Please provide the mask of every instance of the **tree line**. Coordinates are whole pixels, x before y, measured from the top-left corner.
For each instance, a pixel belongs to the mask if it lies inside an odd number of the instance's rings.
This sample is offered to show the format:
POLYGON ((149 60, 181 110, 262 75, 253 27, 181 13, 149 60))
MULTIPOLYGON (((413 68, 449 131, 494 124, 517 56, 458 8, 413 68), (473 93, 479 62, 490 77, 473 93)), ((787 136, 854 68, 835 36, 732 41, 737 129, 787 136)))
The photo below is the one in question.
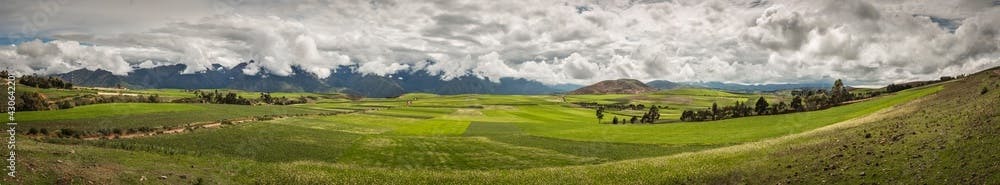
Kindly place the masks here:
POLYGON ((626 104, 622 103, 608 104, 601 104, 594 102, 573 102, 573 104, 575 104, 585 108, 593 108, 595 109, 599 107, 610 110, 622 111, 623 110, 644 110, 646 109, 646 105, 642 104, 626 104))
MULTIPOLYGON (((642 123, 651 124, 655 122, 660 119, 659 107, 655 105, 652 105, 647 112, 644 113, 641 117, 637 116, 633 116, 629 119, 624 118, 620 119, 615 115, 612 120, 612 124, 625 124, 629 123, 633 124, 642 123)), ((596 116, 598 120, 598 123, 600 123, 604 116, 605 109, 604 105, 596 108, 596 116)), ((638 106, 633 105, 634 108, 638 106)))
MULTIPOLYGON (((32 87, 48 89, 49 88, 72 89, 73 85, 72 83, 66 82, 59 78, 53 77, 45 77, 34 75, 24 75, 18 79, 18 83, 28 86, 32 87)), ((6 70, 1 75, 6 76, 6 70)))
MULTIPOLYGON (((16 83, 31 87, 47 89, 51 88, 66 89, 73 89, 73 84, 64 80, 60 78, 51 76, 29 75, 24 75, 16 78, 16 83)), ((0 76, 6 78, 12 74, 5 70, 0 71, 0 76)))
POLYGON ((790 103, 786 104, 783 100, 776 104, 769 103, 765 98, 761 96, 753 104, 738 101, 733 105, 720 107, 717 103, 713 103, 711 108, 700 110, 686 110, 682 112, 681 121, 705 121, 726 119, 760 115, 768 115, 819 110, 839 105, 845 102, 867 97, 857 96, 849 92, 847 88, 839 78, 834 83, 830 90, 811 90, 793 93, 794 96, 790 103))
POLYGON ((220 92, 216 90, 209 92, 198 90, 187 90, 194 93, 196 97, 190 98, 184 98, 172 101, 176 103, 200 103, 223 104, 249 105, 260 104, 286 105, 307 103, 311 100, 317 99, 317 97, 311 97, 301 96, 296 98, 278 97, 274 97, 265 92, 260 93, 259 98, 255 99, 245 98, 234 92, 220 92))

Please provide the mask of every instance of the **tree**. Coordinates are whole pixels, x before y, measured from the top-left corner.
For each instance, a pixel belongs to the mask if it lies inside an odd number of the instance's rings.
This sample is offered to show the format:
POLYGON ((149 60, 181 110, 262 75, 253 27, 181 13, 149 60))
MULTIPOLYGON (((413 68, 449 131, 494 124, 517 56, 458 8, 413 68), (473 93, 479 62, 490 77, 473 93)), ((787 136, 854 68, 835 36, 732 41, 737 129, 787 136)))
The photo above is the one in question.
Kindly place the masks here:
POLYGON ((18 94, 14 101, 16 101, 15 110, 24 111, 30 111, 49 110, 46 98, 42 97, 40 93, 34 92, 28 92, 26 93, 22 93, 18 94))
POLYGON ((653 123, 660 118, 660 115, 658 111, 660 109, 656 106, 651 106, 649 110, 644 117, 646 117, 646 123, 650 123, 651 124, 653 123))
POLYGON ((683 121, 694 121, 692 120, 693 116, 693 111, 689 110, 686 110, 682 112, 680 119, 683 121))
POLYGON ((159 96, 156 94, 152 95, 151 95, 147 97, 149 102, 152 103, 156 103, 160 102, 159 96))
POLYGON ((766 100, 762 97, 760 97, 757 101, 755 105, 755 110, 758 116, 759 115, 763 115, 767 112, 768 104, 766 100))
POLYGON ((835 105, 846 101, 849 99, 849 93, 843 83, 840 79, 837 79, 834 83, 833 87, 831 89, 831 96, 829 100, 831 105, 835 105))
POLYGON ((737 100, 735 104, 732 108, 732 117, 741 117, 740 112, 742 104, 742 103, 738 101, 737 100))
POLYGON ((260 101, 268 104, 272 104, 273 103, 273 99, 270 94, 265 92, 261 92, 260 95, 260 101))
POLYGON ((717 120, 719 117, 719 111, 717 103, 713 102, 711 110, 712 110, 712 118, 713 120, 717 120))
POLYGON ((630 123, 635 124, 638 120, 637 116, 632 116, 630 120, 630 123))
POLYGON ((807 100, 807 109, 812 110, 817 110, 825 108, 827 106, 826 102, 828 102, 828 97, 824 94, 813 94, 815 95, 808 96, 806 102, 807 100))
POLYGON ((598 120, 599 125, 601 123, 599 122, 603 119, 604 115, 603 112, 604 114, 604 107, 598 107, 598 109, 596 111, 596 116, 598 120))
POLYGON ((618 119, 616 115, 614 118, 613 116, 613 122, 611 123, 615 124, 618 124, 618 119))
POLYGON ((804 109, 802 99, 800 96, 795 96, 792 101, 790 105, 793 110, 794 108, 794 111, 804 111, 804 109))

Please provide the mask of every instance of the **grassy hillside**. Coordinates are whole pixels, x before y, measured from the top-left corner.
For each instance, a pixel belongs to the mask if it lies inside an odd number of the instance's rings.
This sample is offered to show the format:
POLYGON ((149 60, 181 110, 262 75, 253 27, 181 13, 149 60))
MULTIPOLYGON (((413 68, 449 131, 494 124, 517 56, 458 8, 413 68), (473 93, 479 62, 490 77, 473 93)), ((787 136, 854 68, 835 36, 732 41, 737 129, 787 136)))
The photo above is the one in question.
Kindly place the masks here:
MULTIPOLYGON (((908 90, 862 102, 818 111, 693 123, 617 125, 597 124, 592 111, 565 103, 557 96, 456 95, 444 96, 417 94, 401 99, 374 99, 352 102, 337 101, 291 106, 260 107, 307 111, 367 110, 363 113, 328 116, 308 116, 239 124, 216 129, 200 129, 180 134, 117 140, 18 140, 20 169, 23 175, 16 179, 4 178, 4 182, 46 184, 59 182, 129 184, 143 183, 186 184, 200 181, 215 184, 550 184, 728 184, 733 183, 776 184, 869 183, 1000 184, 1000 158, 993 149, 1000 144, 1000 109, 1000 71, 983 73, 958 81, 908 90)), ((209 104, 178 105, 165 104, 161 111, 131 111, 114 116, 132 119, 161 114, 176 114, 209 104)), ((94 120, 81 112, 127 108, 85 107, 67 110, 61 119, 94 120)), ((207 110, 233 109, 212 116, 236 115, 258 107, 238 106, 234 107, 201 107, 207 110)), ((576 97, 603 100, 625 98, 600 95, 576 97)), ((28 115, 43 125, 58 119, 28 115)), ((691 98, 702 95, 687 95, 641 95, 691 98)), ((150 119, 122 124, 132 125, 155 121, 150 119)), ((708 98, 735 98, 725 96, 703 95, 708 98)), ((183 117, 205 114, 185 113, 183 117)), ((79 125, 93 125, 80 120, 79 125)))

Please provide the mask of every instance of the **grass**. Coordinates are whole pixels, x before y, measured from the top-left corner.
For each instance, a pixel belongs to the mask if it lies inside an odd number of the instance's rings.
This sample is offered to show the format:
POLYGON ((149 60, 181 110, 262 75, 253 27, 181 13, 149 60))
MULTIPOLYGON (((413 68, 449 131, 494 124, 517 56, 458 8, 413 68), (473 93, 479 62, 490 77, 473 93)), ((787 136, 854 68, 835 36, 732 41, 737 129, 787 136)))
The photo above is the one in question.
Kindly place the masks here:
POLYGON ((523 111, 511 113, 534 122, 519 124, 525 131, 534 135, 582 141, 612 142, 658 144, 693 144, 708 145, 741 143, 805 131, 864 115, 869 114, 878 110, 903 103, 942 90, 941 86, 909 90, 863 102, 831 108, 826 110, 767 116, 760 116, 704 122, 690 122, 650 125, 622 125, 596 124, 592 114, 591 110, 563 109, 542 106, 534 107, 522 107, 523 111))
MULTIPOLYGON (((132 139, 84 141, 68 139, 46 141, 18 140, 20 163, 29 167, 17 181, 5 177, 4 182, 46 184, 63 177, 77 182, 190 184, 199 177, 211 184, 532 184, 708 184, 751 183, 772 184, 871 183, 994 184, 1000 182, 1000 169, 994 148, 1000 140, 1000 91, 978 94, 983 86, 997 86, 1000 78, 978 75, 966 80, 904 91, 867 101, 820 111, 742 118, 708 122, 643 125, 621 125, 597 124, 592 110, 562 104, 558 96, 501 96, 493 95, 419 96, 411 108, 396 99, 378 99, 355 102, 334 102, 288 106, 264 107, 268 109, 285 108, 300 111, 322 111, 327 109, 362 110, 380 106, 376 111, 397 116, 358 113, 330 116, 306 116, 235 125, 217 129, 199 129, 189 133, 132 139), (165 181, 154 178, 167 175, 165 181)), ((117 117, 140 118, 178 111, 132 113, 117 117)), ((589 98, 611 100, 622 98, 617 96, 598 96, 589 98)), ((98 119, 82 117, 73 120, 98 119)))
POLYGON ((678 153, 696 151, 715 147, 719 146, 703 145, 680 145, 666 146, 646 144, 637 144, 606 142, 588 142, 549 138, 529 135, 524 133, 514 124, 506 123, 474 122, 469 126, 463 135, 473 137, 485 137, 489 139, 514 145, 547 149, 577 156, 598 158, 604 161, 613 161, 648 157, 661 156, 678 153))
POLYGON ((361 139, 361 135, 349 133, 302 127, 274 124, 262 123, 239 125, 224 129, 201 130, 181 135, 173 135, 113 141, 102 141, 94 142, 93 145, 115 148, 138 150, 167 153, 184 153, 198 156, 211 155, 249 159, 261 162, 289 162, 303 160, 310 160, 334 162, 355 140, 361 139), (304 137, 309 135, 324 135, 324 137, 304 137), (307 152, 289 152, 291 151, 309 151, 307 152))
POLYGON ((121 129, 147 127, 151 128, 162 127, 173 127, 198 122, 204 122, 257 116, 280 115, 317 114, 325 111, 283 106, 255 106, 211 104, 182 104, 160 103, 114 103, 112 104, 101 104, 82 106, 71 109, 49 111, 27 112, 18 113, 17 117, 21 125, 26 128, 40 128, 57 129, 68 128, 83 131, 92 131, 100 129, 123 128, 121 129))
POLYGON ((96 91, 75 89, 74 90, 64 89, 58 89, 54 88, 46 89, 32 87, 19 84, 16 87, 17 93, 34 92, 40 93, 44 95, 49 100, 56 100, 71 97, 84 95, 91 94, 96 94, 96 91))

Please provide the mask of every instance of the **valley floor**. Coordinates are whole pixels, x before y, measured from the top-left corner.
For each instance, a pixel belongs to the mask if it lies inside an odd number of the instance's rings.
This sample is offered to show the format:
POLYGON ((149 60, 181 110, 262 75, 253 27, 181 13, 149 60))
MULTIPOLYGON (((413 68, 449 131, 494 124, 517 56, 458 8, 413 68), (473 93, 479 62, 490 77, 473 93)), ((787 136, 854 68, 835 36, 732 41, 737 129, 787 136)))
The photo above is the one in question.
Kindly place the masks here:
MULTIPOLYGON (((221 184, 693 184, 810 184, 827 183, 850 184, 1000 184, 1000 104, 1000 73, 986 72, 953 82, 902 91, 892 95, 820 111, 691 123, 618 125, 597 124, 591 110, 571 107, 550 96, 461 95, 457 96, 414 95, 400 99, 415 100, 412 106, 402 106, 406 101, 387 99, 356 103, 334 102, 282 107, 281 112, 270 112, 269 107, 246 109, 277 115, 303 115, 288 118, 231 125, 176 134, 129 139, 88 141, 76 139, 43 138, 18 140, 18 177, 2 179, 17 184, 88 183, 109 184, 191 184, 198 183, 221 184), (309 115, 317 111, 346 111, 379 106, 396 106, 388 109, 329 116, 309 115), (982 93, 983 87, 995 90, 982 93)), ((87 110, 98 111, 112 108, 95 105, 66 110, 63 119, 27 112, 28 122, 40 127, 95 129, 84 120, 103 120, 107 117, 88 117, 87 110)), ((161 114, 195 118, 203 113, 182 107, 158 112, 134 112, 113 115, 116 120, 127 120, 161 114)), ((102 123, 104 127, 138 124, 159 125, 179 125, 186 121, 150 120, 102 123)), ((220 110, 216 105, 189 105, 203 108, 200 112, 220 110)), ((742 99, 737 94, 725 98, 742 99)))

